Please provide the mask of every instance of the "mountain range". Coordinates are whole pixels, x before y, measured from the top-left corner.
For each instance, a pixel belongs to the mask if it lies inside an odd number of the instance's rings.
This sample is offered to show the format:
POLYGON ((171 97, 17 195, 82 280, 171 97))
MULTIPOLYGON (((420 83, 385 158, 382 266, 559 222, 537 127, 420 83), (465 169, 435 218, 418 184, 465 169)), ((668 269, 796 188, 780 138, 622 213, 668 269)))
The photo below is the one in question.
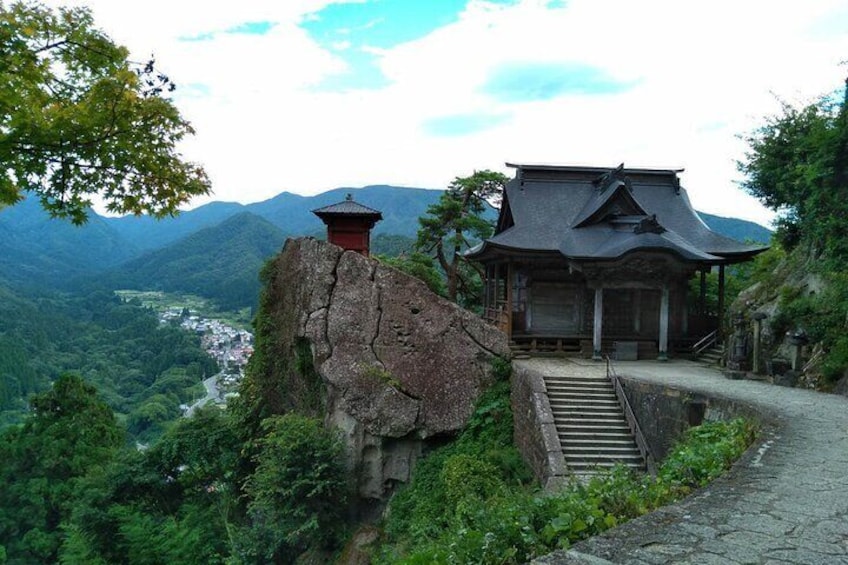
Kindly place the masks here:
MULTIPOLYGON (((130 288, 188 292, 214 298, 224 307, 241 307, 255 303, 259 287, 258 272, 265 260, 279 249, 287 236, 311 235, 323 236, 325 227, 311 210, 341 201, 351 192, 356 201, 381 211, 384 219, 374 228, 373 243, 376 252, 395 252, 411 245, 418 227, 417 218, 439 199, 442 191, 380 185, 360 188, 339 188, 310 197, 284 193, 262 202, 244 205, 235 203, 214 202, 163 220, 155 220, 148 217, 102 217, 91 211, 88 223, 80 227, 47 216, 34 198, 0 210, 0 236, 3 242, 3 252, 0 256, 0 279, 16 286, 68 289, 96 287, 106 289, 130 288)), ((769 230, 752 222, 700 213, 702 218, 713 230, 738 240, 768 243, 771 234, 769 230)))

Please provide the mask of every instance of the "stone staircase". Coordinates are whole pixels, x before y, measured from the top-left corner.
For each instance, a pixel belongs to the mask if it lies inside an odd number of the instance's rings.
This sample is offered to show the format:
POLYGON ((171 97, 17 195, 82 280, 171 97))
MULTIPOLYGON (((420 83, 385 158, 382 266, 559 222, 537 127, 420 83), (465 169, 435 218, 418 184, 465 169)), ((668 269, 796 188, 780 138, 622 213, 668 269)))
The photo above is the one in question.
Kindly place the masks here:
POLYGON ((600 470, 620 464, 644 472, 646 464, 634 440, 610 380, 605 377, 571 376, 545 376, 544 380, 566 463, 570 471, 577 475, 590 475, 600 470))
POLYGON ((724 356, 724 345, 717 345, 702 352, 696 359, 699 362, 710 365, 718 365, 724 356))

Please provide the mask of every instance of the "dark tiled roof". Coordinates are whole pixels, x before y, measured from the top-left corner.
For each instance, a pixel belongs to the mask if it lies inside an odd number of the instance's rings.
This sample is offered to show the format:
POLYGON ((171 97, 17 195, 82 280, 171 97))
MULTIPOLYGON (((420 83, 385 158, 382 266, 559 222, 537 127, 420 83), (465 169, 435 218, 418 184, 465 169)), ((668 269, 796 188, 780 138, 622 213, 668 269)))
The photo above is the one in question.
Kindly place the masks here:
POLYGON ((627 178, 627 186, 622 182, 605 188, 594 182, 604 170, 594 167, 517 166, 517 175, 506 187, 505 198, 514 223, 469 252, 470 257, 483 257, 496 250, 540 252, 556 252, 570 259, 614 259, 634 250, 665 250, 676 254, 686 261, 714 263, 731 262, 751 257, 766 248, 741 243, 711 231, 692 208, 685 190, 680 187, 675 170, 624 169, 623 173, 627 178), (643 231, 635 228, 639 222, 655 215, 659 229, 643 231))
POLYGON ((327 215, 369 216, 378 219, 382 219, 382 215, 380 211, 368 207, 353 201, 351 195, 348 195, 347 199, 341 202, 313 210, 312 212, 320 217, 327 215))

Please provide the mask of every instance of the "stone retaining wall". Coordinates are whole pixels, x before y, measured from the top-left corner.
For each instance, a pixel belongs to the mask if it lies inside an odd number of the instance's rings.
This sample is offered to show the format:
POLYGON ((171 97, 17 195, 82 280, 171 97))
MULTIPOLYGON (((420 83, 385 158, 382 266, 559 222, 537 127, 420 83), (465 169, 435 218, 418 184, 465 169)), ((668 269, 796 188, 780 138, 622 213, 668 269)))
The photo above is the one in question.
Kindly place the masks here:
POLYGON ((760 422, 764 420, 764 415, 749 404, 725 398, 682 390, 671 386, 665 386, 640 380, 625 375, 620 377, 622 386, 641 428, 652 455, 658 461, 662 460, 687 429, 699 425, 705 421, 723 421, 741 417, 760 422))
MULTIPOLYGON (((651 453, 656 461, 661 461, 686 430, 707 421, 722 421, 742 417, 764 424, 770 423, 767 415, 749 403, 714 394, 690 391, 664 383, 651 382, 629 376, 625 373, 619 377, 623 388, 641 428, 651 453)), ((569 477, 569 473, 562 451, 544 381, 542 370, 527 363, 516 362, 513 366, 511 401, 514 418, 514 441, 526 463, 530 466, 537 480, 547 489, 554 489, 569 477)), ((576 374, 601 371, 600 367, 567 366, 576 374)))
POLYGON ((525 461, 531 468, 538 481, 547 488, 552 488, 567 476, 567 470, 542 374, 524 367, 514 366, 511 387, 511 400, 514 422, 514 440, 525 461))

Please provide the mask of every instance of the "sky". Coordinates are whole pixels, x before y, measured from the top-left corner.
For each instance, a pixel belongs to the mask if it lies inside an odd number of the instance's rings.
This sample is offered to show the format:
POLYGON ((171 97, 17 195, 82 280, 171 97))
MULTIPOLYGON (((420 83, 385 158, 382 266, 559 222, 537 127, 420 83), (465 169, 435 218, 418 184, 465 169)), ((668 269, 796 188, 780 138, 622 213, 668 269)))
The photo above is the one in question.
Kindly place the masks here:
POLYGON ((159 67, 179 86, 172 99, 198 133, 180 148, 187 159, 203 164, 212 181, 214 195, 192 202, 193 207, 211 200, 257 202, 285 191, 309 195, 335 188, 382 184, 443 189, 454 179, 487 168, 513 175, 504 162, 686 169, 680 177, 696 210, 768 223, 774 215, 738 187, 742 178, 735 165, 746 153, 743 137, 779 111, 781 101, 804 105, 827 93, 841 92, 848 65, 848 3, 843 0, 710 0, 324 0, 48 0, 47 5, 89 6, 97 24, 141 62, 153 54, 159 67))

